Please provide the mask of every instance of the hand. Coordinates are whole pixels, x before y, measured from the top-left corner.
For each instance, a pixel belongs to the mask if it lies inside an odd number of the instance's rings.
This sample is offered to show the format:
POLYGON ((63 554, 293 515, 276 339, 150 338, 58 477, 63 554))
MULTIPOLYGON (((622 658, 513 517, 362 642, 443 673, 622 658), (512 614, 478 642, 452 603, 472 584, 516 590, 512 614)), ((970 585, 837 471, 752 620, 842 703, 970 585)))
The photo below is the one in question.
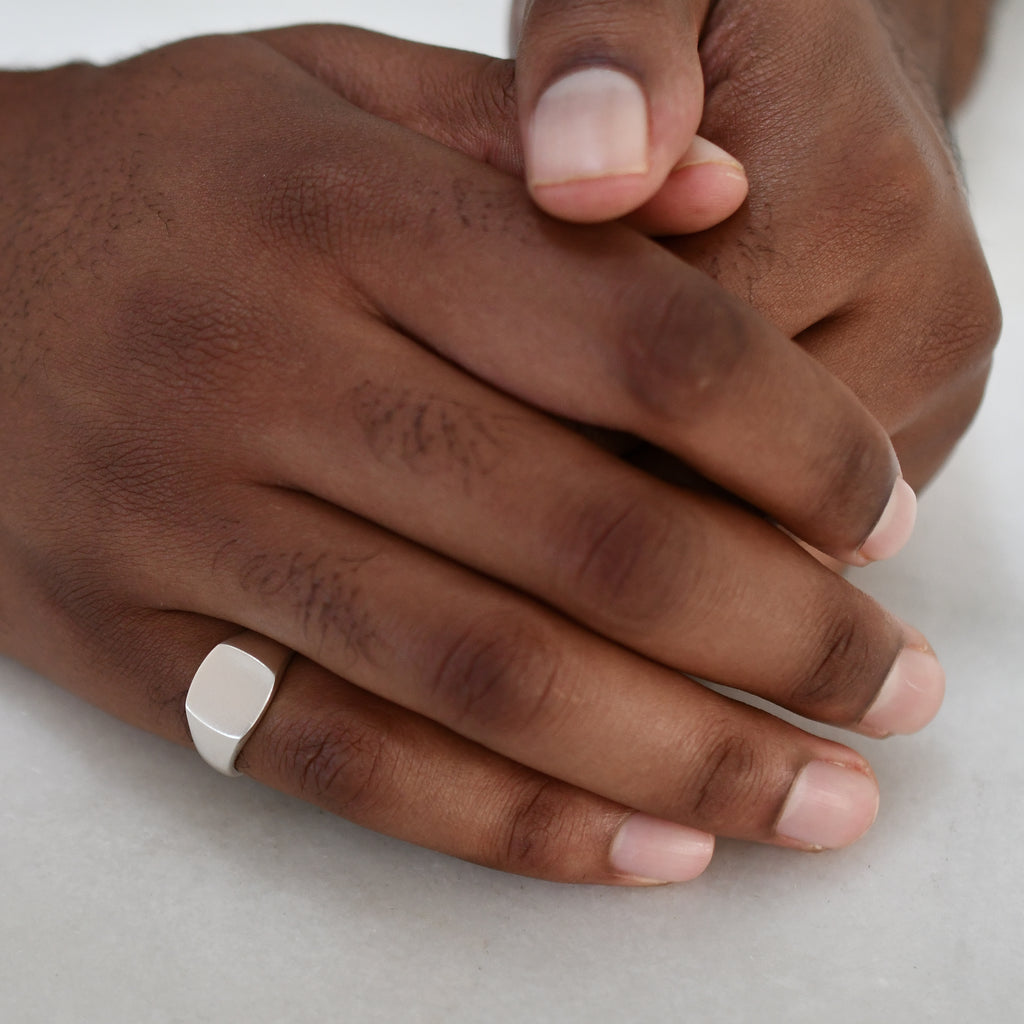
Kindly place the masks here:
POLYGON ((948 105, 964 93, 979 51, 986 0, 958 0, 939 11, 927 0, 847 0, 809 5, 801 1, 620 0, 615 4, 570 0, 535 0, 523 25, 517 79, 528 180, 537 203, 556 216, 588 222, 659 204, 670 169, 698 130, 742 161, 751 184, 749 202, 727 223, 700 236, 668 242, 671 249, 757 309, 853 389, 892 437, 908 482, 919 488, 933 476, 969 423, 981 399, 1000 322, 995 294, 976 238, 944 120, 948 105), (589 170, 578 178, 557 163, 566 96, 572 96, 572 120, 590 124, 589 170), (619 84, 594 95, 591 67, 619 84), (635 124, 635 131, 600 134, 610 118, 635 124), (633 138, 636 153, 623 154, 622 139, 633 138), (592 167, 604 160, 608 174, 597 178, 592 167), (589 118, 579 113, 591 97, 589 118))
POLYGON ((248 775, 390 834, 492 866, 553 879, 630 884, 692 877, 706 865, 715 833, 805 849, 849 843, 871 823, 878 789, 862 756, 697 685, 684 671, 725 682, 816 719, 875 735, 923 726, 941 701, 942 674, 924 639, 816 563, 750 508, 674 490, 587 443, 553 415, 626 431, 674 453, 805 540, 855 563, 892 553, 906 537, 910 514, 889 439, 846 389, 757 315, 656 245, 620 225, 580 228, 550 221, 515 180, 396 124, 413 74, 424 111, 455 99, 464 135, 476 133, 469 110, 505 81, 506 65, 337 29, 304 30, 188 41, 106 69, 82 66, 0 77, 0 476, 0 648, 124 719, 185 745, 184 691, 206 652, 242 627, 259 631, 300 652, 238 764, 248 775), (374 96, 342 95, 338 67, 374 96))

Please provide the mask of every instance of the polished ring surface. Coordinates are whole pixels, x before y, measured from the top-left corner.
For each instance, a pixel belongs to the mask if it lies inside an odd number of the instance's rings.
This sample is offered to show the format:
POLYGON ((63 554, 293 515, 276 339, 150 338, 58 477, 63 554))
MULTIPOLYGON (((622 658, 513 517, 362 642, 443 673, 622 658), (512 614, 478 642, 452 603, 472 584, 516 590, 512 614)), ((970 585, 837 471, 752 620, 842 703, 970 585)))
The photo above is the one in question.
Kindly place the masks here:
POLYGON ((289 649, 258 633, 245 632, 215 646, 196 671, 186 696, 186 716, 195 747, 206 762, 224 775, 237 776, 241 774, 234 767, 238 754, 266 711, 292 654, 289 649))

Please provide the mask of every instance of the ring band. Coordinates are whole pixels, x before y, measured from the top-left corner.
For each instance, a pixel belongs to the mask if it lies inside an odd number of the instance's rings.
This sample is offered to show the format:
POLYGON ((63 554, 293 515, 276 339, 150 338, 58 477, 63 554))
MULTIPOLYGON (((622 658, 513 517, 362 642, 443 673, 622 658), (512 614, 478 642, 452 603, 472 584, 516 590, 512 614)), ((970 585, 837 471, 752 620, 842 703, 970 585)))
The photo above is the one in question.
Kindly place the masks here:
POLYGON ((193 741, 198 752, 211 767, 228 776, 241 775, 234 767, 238 754, 266 711, 292 655, 291 650, 260 634, 247 631, 215 646, 196 671, 186 697, 186 716, 193 741))

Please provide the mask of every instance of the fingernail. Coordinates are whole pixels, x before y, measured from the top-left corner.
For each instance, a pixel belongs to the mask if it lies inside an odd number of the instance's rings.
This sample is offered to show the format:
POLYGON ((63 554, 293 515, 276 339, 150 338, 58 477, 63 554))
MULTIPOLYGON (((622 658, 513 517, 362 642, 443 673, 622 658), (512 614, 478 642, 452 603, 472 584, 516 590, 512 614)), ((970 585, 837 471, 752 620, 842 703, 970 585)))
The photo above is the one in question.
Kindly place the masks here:
POLYGON ((875 782, 861 771, 822 761, 812 761, 797 776, 788 796, 776 828, 778 835, 814 849, 836 849, 850 844, 870 828, 877 814, 879 795, 875 782))
POLYGON ((881 517, 868 538, 861 547, 860 554, 868 561, 879 561, 892 557, 902 549, 912 534, 916 518, 917 500, 913 490, 901 476, 896 482, 891 496, 881 517))
POLYGON ((945 693, 945 672, 922 634, 907 627, 906 632, 907 643, 899 654, 876 699, 859 724, 861 729, 879 736, 917 732, 931 722, 940 709, 945 693))
POLYGON ((726 151, 703 137, 696 136, 689 149, 674 170, 681 170, 685 168, 710 164, 721 166, 737 173, 745 178, 745 170, 742 164, 726 151))
POLYGON ((619 874, 639 883, 666 883, 690 881, 700 875, 709 864, 714 850, 714 837, 704 832, 636 812, 626 819, 613 842, 610 853, 611 866, 619 874))
POLYGON ((588 68, 571 74, 554 83, 540 98, 531 124, 527 157, 529 181, 534 185, 550 185, 590 179, 645 173, 648 169, 648 113, 645 95, 637 82, 626 74, 607 68, 588 68))

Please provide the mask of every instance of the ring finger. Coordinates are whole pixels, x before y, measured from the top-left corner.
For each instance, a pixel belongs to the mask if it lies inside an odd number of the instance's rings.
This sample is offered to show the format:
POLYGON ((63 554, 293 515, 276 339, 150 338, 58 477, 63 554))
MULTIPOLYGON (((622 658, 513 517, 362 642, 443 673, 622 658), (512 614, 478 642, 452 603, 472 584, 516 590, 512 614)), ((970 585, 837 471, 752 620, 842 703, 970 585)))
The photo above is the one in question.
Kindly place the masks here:
MULTIPOLYGON (((303 657, 290 662, 263 717, 239 754, 234 767, 254 779, 373 830, 485 866, 553 881, 625 885, 688 881, 703 872, 713 854, 714 840, 709 834, 656 819, 531 770, 465 740, 429 720, 370 694, 303 657)), ((116 614, 125 643, 98 649, 80 663, 77 684, 89 697, 123 719, 181 744, 190 743, 183 709, 189 681, 210 649, 238 633, 238 627, 224 621, 160 610, 118 608, 116 614)))
POLYGON ((234 620, 284 643, 369 691, 522 765, 650 815, 710 832, 804 848, 845 845, 866 830, 875 813, 877 790, 865 761, 850 749, 812 736, 591 635, 531 601, 308 496, 261 492, 265 498, 237 525, 214 570, 197 593, 197 566, 186 561, 168 569, 164 589, 170 600, 212 617, 234 620), (285 538, 278 523, 290 524, 285 538))

